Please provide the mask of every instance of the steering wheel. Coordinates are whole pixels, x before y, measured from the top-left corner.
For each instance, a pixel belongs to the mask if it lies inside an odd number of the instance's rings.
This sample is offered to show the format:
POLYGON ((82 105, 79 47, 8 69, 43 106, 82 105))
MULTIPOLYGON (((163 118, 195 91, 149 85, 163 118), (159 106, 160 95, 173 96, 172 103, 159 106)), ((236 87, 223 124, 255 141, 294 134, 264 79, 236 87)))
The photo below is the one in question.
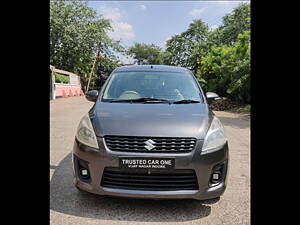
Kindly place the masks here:
POLYGON ((127 99, 140 98, 141 96, 140 94, 135 91, 125 91, 118 97, 121 99, 127 99))

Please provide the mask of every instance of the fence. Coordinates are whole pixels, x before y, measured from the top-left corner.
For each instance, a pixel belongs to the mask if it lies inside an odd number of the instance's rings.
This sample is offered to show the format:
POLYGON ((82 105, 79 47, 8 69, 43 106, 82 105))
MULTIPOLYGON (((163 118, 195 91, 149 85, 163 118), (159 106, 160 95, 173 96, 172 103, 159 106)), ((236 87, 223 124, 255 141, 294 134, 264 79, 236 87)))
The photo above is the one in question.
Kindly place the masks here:
POLYGON ((50 78, 51 82, 50 94, 50 98, 54 100, 55 99, 61 97, 66 97, 79 96, 84 95, 84 94, 81 88, 80 77, 79 75, 66 71, 58 69, 57 69, 53 66, 50 65, 51 74, 50 78), (67 83, 56 83, 55 80, 55 73, 57 73, 61 74, 65 76, 69 76, 69 82, 67 83))

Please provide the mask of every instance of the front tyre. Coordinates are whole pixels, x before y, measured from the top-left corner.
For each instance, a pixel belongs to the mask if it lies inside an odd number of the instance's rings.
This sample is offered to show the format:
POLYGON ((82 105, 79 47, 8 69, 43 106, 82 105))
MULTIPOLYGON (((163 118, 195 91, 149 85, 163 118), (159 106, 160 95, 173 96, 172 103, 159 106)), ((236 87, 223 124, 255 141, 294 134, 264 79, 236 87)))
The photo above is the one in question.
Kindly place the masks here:
POLYGON ((86 193, 87 192, 83 190, 76 186, 75 186, 78 191, 78 192, 82 193, 86 193))
POLYGON ((218 202, 219 202, 220 198, 221 197, 217 197, 215 198, 203 200, 200 200, 201 203, 206 204, 214 204, 218 202))

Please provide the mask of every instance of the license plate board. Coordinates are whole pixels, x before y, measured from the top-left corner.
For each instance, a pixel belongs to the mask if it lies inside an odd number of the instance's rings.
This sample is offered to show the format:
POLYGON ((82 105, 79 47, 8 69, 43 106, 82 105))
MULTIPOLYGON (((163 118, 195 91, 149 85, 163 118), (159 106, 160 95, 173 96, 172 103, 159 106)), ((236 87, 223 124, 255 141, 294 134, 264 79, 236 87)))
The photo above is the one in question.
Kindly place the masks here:
POLYGON ((123 169, 164 169, 166 170, 175 168, 175 159, 173 158, 151 158, 127 157, 121 157, 123 158, 119 158, 119 167, 123 169))

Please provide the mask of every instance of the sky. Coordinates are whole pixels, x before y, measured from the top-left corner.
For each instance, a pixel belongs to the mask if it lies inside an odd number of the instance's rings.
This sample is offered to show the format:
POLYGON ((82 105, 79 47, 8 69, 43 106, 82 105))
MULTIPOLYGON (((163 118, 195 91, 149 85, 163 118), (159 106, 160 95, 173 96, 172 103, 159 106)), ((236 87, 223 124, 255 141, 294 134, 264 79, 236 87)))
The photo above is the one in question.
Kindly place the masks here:
MULTIPOLYGON (((121 40, 121 44, 125 47, 130 47, 136 42, 141 43, 154 44, 164 49, 165 47, 165 42, 174 35, 183 32, 188 29, 189 24, 193 22, 194 19, 200 19, 209 26, 210 29, 214 29, 222 24, 222 17, 229 13, 241 3, 250 1, 236 1, 230 0, 232 1, 88 1, 88 6, 90 6, 105 18, 110 19, 114 31, 108 34, 115 40, 121 40)), ((133 58, 123 56, 120 58, 123 63, 133 63, 133 58)))

